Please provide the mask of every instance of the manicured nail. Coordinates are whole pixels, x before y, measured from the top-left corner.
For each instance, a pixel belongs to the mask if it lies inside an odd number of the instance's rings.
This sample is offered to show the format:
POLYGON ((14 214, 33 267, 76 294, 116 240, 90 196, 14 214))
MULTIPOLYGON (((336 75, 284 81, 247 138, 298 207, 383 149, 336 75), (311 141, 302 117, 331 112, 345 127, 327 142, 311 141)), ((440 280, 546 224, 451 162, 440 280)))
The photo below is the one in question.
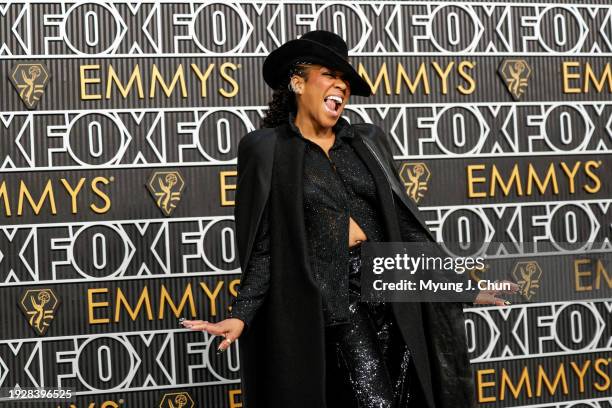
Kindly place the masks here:
POLYGON ((507 305, 511 305, 512 303, 510 301, 506 300, 505 302, 504 300, 504 304, 507 305))
POLYGON ((218 355, 224 352, 226 350, 224 349, 220 349, 222 348, 218 347, 216 353, 218 355))

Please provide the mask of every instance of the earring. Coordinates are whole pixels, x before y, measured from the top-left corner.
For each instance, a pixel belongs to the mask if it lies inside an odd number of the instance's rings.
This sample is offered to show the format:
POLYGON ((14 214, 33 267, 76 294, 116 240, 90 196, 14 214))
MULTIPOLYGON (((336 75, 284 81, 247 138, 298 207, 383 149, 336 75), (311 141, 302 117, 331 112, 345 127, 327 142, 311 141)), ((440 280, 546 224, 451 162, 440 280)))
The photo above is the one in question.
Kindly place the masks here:
POLYGON ((288 87, 289 90, 294 93, 299 94, 300 94, 292 82, 289 82, 288 87))

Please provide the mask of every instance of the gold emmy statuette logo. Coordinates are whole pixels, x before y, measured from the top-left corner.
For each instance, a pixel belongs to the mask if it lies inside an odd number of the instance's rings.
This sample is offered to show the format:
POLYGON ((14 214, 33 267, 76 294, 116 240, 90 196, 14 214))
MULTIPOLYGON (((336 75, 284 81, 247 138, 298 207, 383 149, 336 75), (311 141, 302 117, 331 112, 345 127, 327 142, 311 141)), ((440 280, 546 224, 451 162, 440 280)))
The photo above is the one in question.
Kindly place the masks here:
POLYGON ((10 80, 18 92, 20 97, 28 109, 34 109, 43 94, 49 79, 49 75, 47 70, 43 64, 37 63, 21 63, 13 67, 10 76, 10 80))
POLYGON ((178 171, 155 171, 149 179, 147 186, 157 205, 166 216, 170 216, 180 201, 185 185, 184 180, 178 171))
POLYGON ((178 393, 170 393, 164 394, 160 403, 159 408, 195 408, 195 402, 187 392, 180 392, 178 393))
POLYGON ((479 267, 467 268, 466 269, 468 272, 469 276, 474 282, 478 282, 483 279, 487 272, 490 268, 490 264, 484 264, 483 267, 479 267))
POLYGON ((21 309, 28 320, 29 325, 41 336, 45 334, 49 327, 51 322, 55 315, 60 302, 57 297, 51 289, 29 289, 23 294, 19 303, 21 309))
POLYGON ((406 192, 408 196, 418 203, 428 189, 427 184, 430 178, 431 174, 425 163, 404 163, 400 170, 400 176, 406 188, 406 192))
POLYGON ((531 74, 531 69, 525 60, 521 59, 507 59, 501 62, 498 72, 506 84, 508 90, 515 100, 519 100, 526 91, 528 84, 528 80, 531 74))
POLYGON ((520 294, 525 298, 530 301, 534 294, 535 296, 536 290, 540 288, 541 277, 543 272, 537 262, 533 261, 527 261, 523 262, 518 262, 515 267, 512 273, 513 278, 520 288, 520 294))

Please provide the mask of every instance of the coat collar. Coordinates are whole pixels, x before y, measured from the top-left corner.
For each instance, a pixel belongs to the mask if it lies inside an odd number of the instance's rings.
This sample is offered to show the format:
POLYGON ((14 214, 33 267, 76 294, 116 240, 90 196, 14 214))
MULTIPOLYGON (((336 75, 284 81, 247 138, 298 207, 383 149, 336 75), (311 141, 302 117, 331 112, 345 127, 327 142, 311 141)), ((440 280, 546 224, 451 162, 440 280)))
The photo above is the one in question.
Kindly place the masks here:
MULTIPOLYGON (((335 135, 343 138, 350 139, 354 138, 354 129, 350 124, 345 118, 341 116, 336 123, 332 128, 335 135)), ((295 124, 295 118, 296 114, 292 112, 289 112, 288 117, 288 125, 292 133, 300 137, 303 137, 299 129, 295 124)))

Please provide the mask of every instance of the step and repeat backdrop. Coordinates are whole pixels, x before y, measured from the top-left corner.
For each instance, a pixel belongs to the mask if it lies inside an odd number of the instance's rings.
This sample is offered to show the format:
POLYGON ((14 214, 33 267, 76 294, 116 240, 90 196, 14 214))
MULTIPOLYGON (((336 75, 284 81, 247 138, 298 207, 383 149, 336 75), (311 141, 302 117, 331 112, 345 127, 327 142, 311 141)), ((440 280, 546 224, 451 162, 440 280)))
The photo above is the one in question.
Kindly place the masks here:
MULTIPOLYGON (((477 241, 490 254, 501 259, 523 252, 509 276, 520 282, 524 303, 503 308, 483 307, 464 309, 477 399, 480 407, 612 408, 612 300, 612 265, 605 261, 612 233, 612 7, 609 2, 381 1, 332 2, 312 1, 176 1, 92 2, 4 1, 0 3, 0 383, 3 397, 18 388, 69 389, 71 398, 2 402, 8 406, 79 408, 157 407, 164 408, 240 408, 242 404, 237 346, 220 356, 215 353, 219 338, 178 328, 179 317, 223 320, 240 279, 233 218, 238 140, 258 127, 271 95, 260 74, 265 56, 281 44, 315 28, 338 32, 349 44, 351 61, 373 89, 372 98, 352 97, 344 115, 350 122, 372 122, 385 129, 408 195, 417 203, 430 228, 442 241, 477 241), (541 302, 539 290, 563 281, 581 301, 541 302), (557 249, 563 266, 552 268, 541 259, 554 257, 557 249), (522 243, 548 243, 543 251, 522 243)), ((492 272, 486 269, 472 272, 483 278, 492 272)))

